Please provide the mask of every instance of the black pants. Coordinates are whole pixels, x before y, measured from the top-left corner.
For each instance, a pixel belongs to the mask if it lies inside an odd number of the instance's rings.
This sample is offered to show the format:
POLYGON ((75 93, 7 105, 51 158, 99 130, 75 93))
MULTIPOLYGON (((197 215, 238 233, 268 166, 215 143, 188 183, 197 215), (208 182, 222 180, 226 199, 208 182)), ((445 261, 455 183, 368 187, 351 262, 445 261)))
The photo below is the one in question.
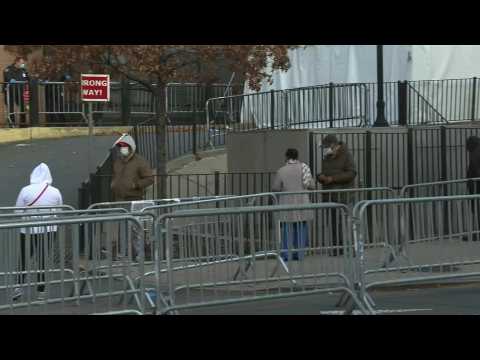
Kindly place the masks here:
MULTIPOLYGON (((54 242, 56 235, 55 231, 49 233, 31 234, 29 238, 30 244, 30 252, 29 257, 35 257, 38 262, 38 268, 34 270, 30 267, 30 271, 40 270, 41 272, 37 274, 37 282, 45 282, 45 272, 46 258, 51 254, 52 250, 50 243, 54 242)), ((25 234, 21 234, 20 245, 21 249, 20 268, 22 272, 27 270, 27 264, 28 260, 27 255, 27 237, 25 234)), ((24 284, 25 282, 26 274, 20 274, 19 284, 24 284)), ((45 287, 44 283, 37 286, 37 291, 44 291, 45 287)))

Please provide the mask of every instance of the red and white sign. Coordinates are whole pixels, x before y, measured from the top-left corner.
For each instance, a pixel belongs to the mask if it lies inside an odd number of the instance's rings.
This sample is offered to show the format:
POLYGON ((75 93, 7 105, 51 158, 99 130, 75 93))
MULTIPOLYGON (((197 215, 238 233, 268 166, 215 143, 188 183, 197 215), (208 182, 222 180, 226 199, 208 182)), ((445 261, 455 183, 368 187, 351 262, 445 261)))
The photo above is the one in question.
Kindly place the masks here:
POLYGON ((107 102, 110 100, 110 75, 92 74, 81 74, 81 101, 107 102))

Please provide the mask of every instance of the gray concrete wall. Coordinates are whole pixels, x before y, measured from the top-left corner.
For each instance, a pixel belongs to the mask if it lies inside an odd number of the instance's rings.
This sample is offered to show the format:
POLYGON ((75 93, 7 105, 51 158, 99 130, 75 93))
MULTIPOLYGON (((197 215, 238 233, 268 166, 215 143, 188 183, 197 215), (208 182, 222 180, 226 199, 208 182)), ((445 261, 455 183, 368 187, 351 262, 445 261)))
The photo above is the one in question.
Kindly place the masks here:
POLYGON ((335 133, 338 138, 346 143, 354 158, 358 172, 355 186, 385 186, 399 188, 407 184, 410 170, 414 183, 442 181, 442 171, 445 171, 447 180, 465 178, 468 161, 468 155, 465 149, 466 138, 471 135, 480 136, 480 126, 475 122, 446 126, 445 143, 446 159, 442 158, 442 145, 441 126, 413 127, 411 148, 412 154, 412 164, 408 164, 408 129, 402 127, 380 128, 363 128, 307 130, 260 131, 248 133, 232 133, 227 136, 228 171, 233 172, 274 172, 284 163, 284 152, 289 147, 296 147, 300 153, 300 160, 310 164, 309 131, 313 132, 313 149, 312 170, 313 174, 322 173, 322 150, 319 146, 324 136, 329 133, 335 133), (367 152, 368 133, 370 133, 370 146, 367 152))
POLYGON ((302 162, 310 163, 309 148, 309 130, 280 130, 272 131, 266 130, 244 133, 229 133, 226 138, 227 160, 228 173, 244 173, 230 175, 223 181, 230 194, 243 194, 265 192, 271 191, 272 182, 274 177, 273 174, 255 174, 256 172, 269 173, 275 173, 285 162, 285 153, 288 148, 296 148, 299 152, 299 157, 302 162))
POLYGON ((241 133, 228 133, 226 138, 227 162, 229 172, 274 172, 285 163, 285 153, 288 148, 296 148, 299 152, 299 158, 304 162, 309 163, 309 130, 278 130, 274 131, 267 130, 241 133))

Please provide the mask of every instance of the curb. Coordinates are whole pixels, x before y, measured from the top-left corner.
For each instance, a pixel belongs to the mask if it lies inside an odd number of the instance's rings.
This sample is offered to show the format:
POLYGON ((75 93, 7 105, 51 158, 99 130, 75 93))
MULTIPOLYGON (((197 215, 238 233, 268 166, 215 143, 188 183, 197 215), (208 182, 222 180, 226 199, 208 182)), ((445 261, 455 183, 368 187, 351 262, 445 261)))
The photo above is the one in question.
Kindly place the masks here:
MULTIPOLYGON (((0 144, 2 144, 45 139, 54 139, 84 136, 88 136, 88 127, 33 127, 29 128, 14 128, 16 129, 8 128, 0 129, 0 144)), ((128 126, 123 127, 119 126, 120 127, 95 127, 93 130, 93 136, 117 135, 121 133, 127 132, 132 128, 128 126)))

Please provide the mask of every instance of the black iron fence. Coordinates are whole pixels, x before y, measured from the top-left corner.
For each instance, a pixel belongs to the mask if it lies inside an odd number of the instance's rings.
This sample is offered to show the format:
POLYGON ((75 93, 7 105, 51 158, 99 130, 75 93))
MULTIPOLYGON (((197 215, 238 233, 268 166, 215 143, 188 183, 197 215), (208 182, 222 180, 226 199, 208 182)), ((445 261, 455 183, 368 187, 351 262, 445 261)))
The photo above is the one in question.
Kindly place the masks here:
MULTIPOLYGON (((465 147, 466 139, 472 135, 480 136, 480 126, 469 125, 458 125, 399 128, 377 130, 357 129, 337 131, 335 133, 340 140, 346 143, 353 156, 358 173, 354 187, 387 187, 399 189, 408 184, 451 180, 465 178, 468 161, 468 154, 465 147)), ((221 195, 241 195, 271 191, 274 172, 238 172, 227 173, 165 175, 168 197, 183 197, 221 195)), ((110 155, 80 190, 80 206, 85 206, 93 202, 112 201, 110 186, 112 170, 112 158, 110 155)), ((319 146, 324 136, 331 131, 318 130, 310 133, 311 166, 313 174, 322 173, 321 149, 319 146)), ((139 152, 153 164, 155 163, 156 145, 148 142, 151 138, 145 135, 145 141, 138 135, 139 152)), ((155 185, 146 194, 148 199, 157 198, 155 185)), ((137 131, 148 131, 138 126, 137 131)), ((160 176, 155 176, 156 183, 160 176)))
MULTIPOLYGON (((465 178, 468 161, 468 154, 466 150, 466 139, 472 135, 480 136, 480 124, 472 124, 468 125, 456 125, 421 127, 395 128, 376 130, 344 130, 334 132, 338 138, 346 143, 353 156, 358 172, 356 187, 373 187, 384 186, 398 189, 406 185, 419 183, 451 180, 465 178)), ((311 132, 310 138, 312 159, 312 171, 319 174, 322 170, 321 151, 319 147, 326 132, 311 132)))
MULTIPOLYGON (((210 148, 210 136, 207 127, 203 125, 192 124, 194 125, 167 125, 167 135, 165 141, 168 161, 173 160, 188 155, 195 154, 199 151, 210 148)), ((109 199, 111 196, 110 184, 113 171, 113 162, 116 156, 116 149, 112 149, 103 162, 97 168, 95 174, 90 174, 89 178, 82 183, 79 192, 79 205, 81 208, 87 206, 92 202, 101 202, 97 199, 109 199)), ((129 133, 135 140, 137 147, 136 151, 148 161, 152 169, 156 169, 158 156, 158 138, 159 126, 153 118, 142 123, 133 126, 129 133)), ((167 182, 167 192, 172 195, 174 179, 181 182, 186 181, 185 189, 181 188, 181 193, 188 197, 194 188, 188 176, 177 176, 166 176, 167 182)), ((203 174, 204 181, 198 180, 196 183, 200 184, 206 182, 210 184, 207 191, 210 191, 212 186, 207 180, 209 180, 207 174, 203 174)), ((216 139, 216 145, 220 143, 224 144, 225 138, 222 136, 216 139)), ((191 196, 200 196, 193 193, 191 196)), ((219 189, 220 193, 225 190, 219 189)), ((234 185, 236 180, 232 180, 234 185)), ((218 184, 223 184, 226 182, 221 182, 218 184)), ((195 177, 192 175, 191 180, 195 177)), ((197 192, 201 192, 198 188, 197 192)))
MULTIPOLYGON (((6 119, 6 126, 86 126, 83 106, 80 96, 80 84, 76 82, 55 82, 32 81, 28 82, 18 82, 10 84, 1 84, 5 102, 3 118, 6 119)), ((111 82, 110 91, 110 102, 92 103, 92 113, 95 125, 101 126, 118 125, 133 125, 144 121, 155 114, 155 108, 154 97, 150 91, 138 83, 124 81, 122 82, 111 82)), ((179 124, 206 123, 205 104, 208 98, 238 94, 243 92, 243 87, 238 85, 219 84, 169 83, 165 89, 165 108, 171 124, 179 124)))
MULTIPOLYGON (((212 129, 221 125, 232 131, 241 131, 257 129, 333 128, 356 127, 368 127, 374 124, 377 114, 377 99, 378 83, 369 83, 331 84, 326 85, 221 97, 208 100, 207 105, 208 122, 212 129)), ((445 124, 458 121, 470 121, 478 119, 478 108, 480 104, 479 83, 477 78, 462 79, 413 81, 384 82, 385 117, 390 125, 424 125, 445 124)))

